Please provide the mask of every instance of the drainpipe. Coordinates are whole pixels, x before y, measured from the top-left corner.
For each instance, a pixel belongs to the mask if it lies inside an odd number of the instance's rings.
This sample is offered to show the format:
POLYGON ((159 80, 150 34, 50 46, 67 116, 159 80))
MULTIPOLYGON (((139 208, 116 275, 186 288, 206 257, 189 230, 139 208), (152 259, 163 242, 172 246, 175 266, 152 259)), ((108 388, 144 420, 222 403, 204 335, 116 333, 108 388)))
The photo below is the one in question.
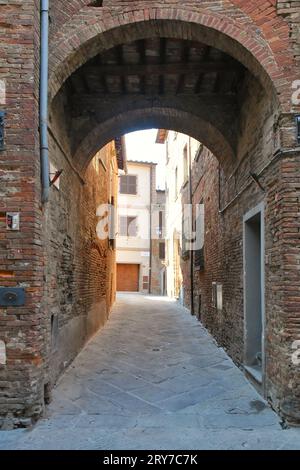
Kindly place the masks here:
MULTIPOLYGON (((190 299, 191 305, 191 314, 193 315, 195 314, 194 303, 194 253, 193 248, 190 252, 190 289, 191 295, 190 299)), ((189 137, 189 153, 188 151, 189 159, 189 194, 190 204, 192 208, 192 218, 191 222, 192 226, 191 229, 193 230, 194 226, 193 205, 193 198, 192 177, 192 166, 191 145, 191 137, 189 137)))
POLYGON ((49 197, 50 179, 49 168, 49 157, 48 134, 48 85, 49 41, 49 0, 41 0, 40 7, 41 11, 40 26, 40 100, 39 120, 40 142, 40 152, 41 174, 42 198, 42 202, 43 204, 47 202, 49 197))
POLYGON ((149 268, 149 285, 148 283, 149 289, 149 294, 153 293, 152 292, 152 256, 153 252, 152 245, 152 225, 153 221, 152 212, 153 198, 152 194, 153 176, 153 167, 151 164, 150 169, 150 212, 149 216, 150 232, 149 230, 150 238, 150 247, 149 268))

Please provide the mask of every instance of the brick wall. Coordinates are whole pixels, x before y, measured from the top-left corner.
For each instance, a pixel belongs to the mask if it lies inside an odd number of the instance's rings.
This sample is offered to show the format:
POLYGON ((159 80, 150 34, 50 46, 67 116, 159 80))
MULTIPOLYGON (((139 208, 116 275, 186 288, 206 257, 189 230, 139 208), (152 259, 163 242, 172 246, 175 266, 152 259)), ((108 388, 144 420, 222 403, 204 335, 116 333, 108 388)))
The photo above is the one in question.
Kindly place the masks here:
MULTIPOLYGON (((74 358, 85 343, 107 321, 115 295, 115 251, 108 239, 102 240, 97 236, 96 228, 101 219, 96 214, 98 207, 102 204, 109 204, 112 196, 117 204, 118 173, 114 143, 108 144, 96 154, 84 173, 79 174, 71 167, 63 148, 55 136, 55 130, 51 136, 50 147, 51 163, 58 169, 63 169, 59 191, 53 187, 45 216, 44 228, 46 253, 44 309, 47 316, 47 372, 45 383, 51 387, 59 375, 74 358)), ((55 121, 51 123, 55 129, 55 121)))
POLYGON ((0 419, 0 426, 10 426, 15 417, 25 425, 28 417, 34 417, 39 415, 43 406, 42 399, 43 356, 44 352, 43 314, 40 310, 42 295, 43 269, 43 253, 41 243, 41 215, 39 191, 40 179, 39 173, 38 126, 38 95, 37 91, 38 65, 38 41, 39 9, 37 1, 29 0, 25 2, 17 0, 13 2, 1 2, 0 43, 0 80, 5 83, 6 95, 0 106, 6 112, 5 125, 5 150, 0 153, 0 286, 14 287, 19 286, 26 289, 26 306, 17 308, 0 308, 0 338, 6 345, 6 365, 0 365, 0 417, 6 416, 6 420, 0 419), (12 232, 6 230, 5 217, 7 211, 20 212, 20 231, 12 232))
MULTIPOLYGON (((205 203, 205 242, 204 249, 205 265, 203 270, 194 269, 194 305, 195 313, 238 365, 244 365, 244 314, 243 263, 243 217, 246 212, 263 201, 265 205, 265 319, 266 376, 265 389, 266 396, 283 416, 291 422, 297 421, 299 405, 298 365, 292 363, 292 343, 299 339, 299 258, 297 248, 299 244, 299 232, 297 220, 299 211, 299 195, 297 189, 299 182, 299 164, 293 155, 280 153, 261 175, 260 182, 265 189, 265 193, 253 182, 245 185, 243 190, 232 195, 231 203, 223 204, 223 192, 226 187, 226 177, 216 158, 204 147, 199 159, 193 166, 194 204, 205 203), (221 313, 212 304, 212 282, 222 283, 223 289, 223 308, 221 313)), ((190 259, 182 262, 186 306, 190 308, 190 259)))

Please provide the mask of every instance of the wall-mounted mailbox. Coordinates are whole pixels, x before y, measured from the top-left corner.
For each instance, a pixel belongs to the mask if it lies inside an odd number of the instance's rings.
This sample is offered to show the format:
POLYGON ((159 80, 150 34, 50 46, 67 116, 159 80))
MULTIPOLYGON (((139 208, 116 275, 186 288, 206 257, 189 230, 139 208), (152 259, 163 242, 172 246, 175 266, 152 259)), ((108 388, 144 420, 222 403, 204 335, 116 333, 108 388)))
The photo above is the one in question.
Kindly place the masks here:
POLYGON ((18 213, 12 212, 8 212, 6 215, 6 226, 7 230, 18 231, 20 228, 20 214, 18 213))
POLYGON ((0 287, 0 307, 14 307, 23 306, 25 303, 25 289, 23 288, 12 288, 0 287))

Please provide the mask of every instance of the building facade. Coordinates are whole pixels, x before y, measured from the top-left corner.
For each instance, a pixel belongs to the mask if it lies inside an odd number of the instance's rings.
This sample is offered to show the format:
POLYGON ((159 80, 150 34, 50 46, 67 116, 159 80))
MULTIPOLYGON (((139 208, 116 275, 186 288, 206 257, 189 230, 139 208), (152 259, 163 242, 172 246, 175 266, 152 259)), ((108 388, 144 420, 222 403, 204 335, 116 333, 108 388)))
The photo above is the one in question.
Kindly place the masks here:
MULTIPOLYGON (((190 168, 200 144, 195 140, 186 135, 173 131, 168 131, 159 129, 156 142, 165 145, 166 155, 166 204, 165 208, 166 226, 166 291, 168 296, 179 300, 181 304, 186 304, 186 285, 183 281, 182 262, 189 254, 184 245, 184 217, 188 215, 190 200, 190 168), (186 215, 184 205, 187 204, 186 215)), ((186 282, 190 280, 188 272, 186 282)))
POLYGON ((117 271, 118 275, 117 290, 149 293, 150 285, 150 281, 151 231, 151 202, 153 198, 151 181, 155 174, 155 165, 145 162, 135 162, 127 161, 127 174, 120 176, 119 189, 118 227, 117 248, 117 271))
POLYGON ((148 162, 140 162, 127 160, 127 174, 120 176, 119 189, 117 253, 117 291, 128 291, 164 295, 166 290, 164 269, 165 249, 164 237, 165 223, 164 214, 165 192, 156 188, 156 164, 148 162))
POLYGON ((166 232, 165 208, 166 196, 166 190, 156 189, 155 196, 156 197, 152 206, 152 223, 151 254, 151 294, 156 295, 167 295, 167 276, 165 259, 166 261, 166 244, 165 240, 166 232))
POLYGON ((185 135, 159 130, 157 141, 166 145, 168 172, 166 189, 167 193, 166 211, 167 241, 167 251, 166 255, 168 295, 177 299, 203 323, 238 365, 244 369, 246 375, 265 396, 267 388, 268 358, 269 339, 266 333, 268 328, 266 314, 266 273, 269 269, 268 260, 265 256, 266 235, 265 230, 265 205, 262 197, 255 199, 254 195, 258 187, 263 197, 264 189, 264 177, 258 178, 253 175, 253 187, 248 196, 253 203, 252 209, 245 210, 245 202, 247 187, 237 194, 229 194, 228 189, 228 180, 217 159, 205 146, 185 135))

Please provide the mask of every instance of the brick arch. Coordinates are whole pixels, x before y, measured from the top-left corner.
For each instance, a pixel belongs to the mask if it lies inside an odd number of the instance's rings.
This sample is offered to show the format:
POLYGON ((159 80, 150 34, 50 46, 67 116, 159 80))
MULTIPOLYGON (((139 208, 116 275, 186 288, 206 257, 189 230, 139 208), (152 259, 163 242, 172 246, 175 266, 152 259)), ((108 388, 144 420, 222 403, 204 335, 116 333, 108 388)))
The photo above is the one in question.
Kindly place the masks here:
POLYGON ((284 74, 277 64, 273 53, 268 43, 258 31, 254 33, 253 28, 248 30, 244 22, 221 15, 206 9, 196 11, 188 8, 146 8, 120 13, 107 12, 105 17, 96 19, 87 24, 83 21, 69 25, 65 34, 61 32, 57 40, 52 43, 50 54, 50 97, 54 97, 68 77, 83 64, 100 52, 126 42, 149 37, 166 37, 199 41, 220 49, 234 57, 250 70, 254 76, 258 78, 268 92, 273 92, 273 97, 280 96, 286 86, 282 79, 284 74))
POLYGON ((177 131, 188 135, 200 141, 205 145, 218 157, 221 162, 226 159, 234 160, 235 153, 222 133, 206 120, 200 117, 188 112, 172 108, 151 107, 127 111, 105 121, 94 128, 81 143, 74 156, 74 160, 77 166, 80 170, 85 170, 91 160, 98 150, 116 137, 133 131, 154 128, 162 128, 177 131))

